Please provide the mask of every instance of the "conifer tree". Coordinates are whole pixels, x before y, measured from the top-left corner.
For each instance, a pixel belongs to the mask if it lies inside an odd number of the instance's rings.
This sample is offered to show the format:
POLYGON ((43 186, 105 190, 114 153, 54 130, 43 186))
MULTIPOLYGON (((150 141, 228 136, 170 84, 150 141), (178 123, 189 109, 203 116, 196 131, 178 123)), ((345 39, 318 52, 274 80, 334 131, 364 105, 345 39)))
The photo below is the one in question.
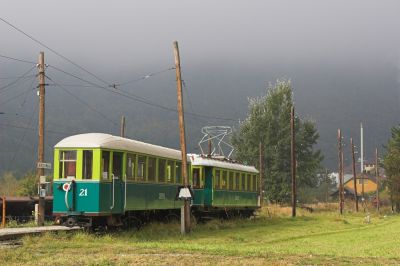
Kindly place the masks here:
POLYGON ((396 206, 395 207, 396 212, 400 212, 400 125, 391 129, 391 138, 388 142, 387 147, 387 152, 384 158, 384 167, 387 178, 387 183, 389 190, 392 203, 392 206, 396 206))

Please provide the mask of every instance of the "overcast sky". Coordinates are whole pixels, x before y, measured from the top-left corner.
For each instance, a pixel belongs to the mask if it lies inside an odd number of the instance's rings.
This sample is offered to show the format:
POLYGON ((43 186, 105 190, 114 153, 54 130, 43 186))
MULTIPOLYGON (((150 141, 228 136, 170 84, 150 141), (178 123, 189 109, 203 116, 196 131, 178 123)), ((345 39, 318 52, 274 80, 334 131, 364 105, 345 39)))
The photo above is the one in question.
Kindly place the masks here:
MULTIPOLYGON (((268 62, 294 63, 299 64, 313 62, 328 64, 346 63, 355 60, 365 64, 377 59, 390 63, 399 62, 400 34, 399 1, 281 1, 100 1, 96 0, 88 1, 71 0, 67 1, 9 1, 3 0, 1 6, 1 16, 58 51, 85 66, 99 68, 95 70, 102 74, 119 67, 122 72, 129 72, 129 67, 145 70, 146 66, 164 66, 172 63, 171 42, 178 39, 181 49, 183 65, 224 60, 253 65, 268 62)), ((5 24, 0 22, 1 44, 0 51, 9 54, 22 54, 27 57, 35 56, 40 47, 5 24)), ((49 53, 47 57, 52 60, 54 56, 49 53)))
MULTIPOLYGON (((290 78, 295 88, 296 103, 300 114, 315 119, 321 132, 321 142, 334 147, 336 129, 344 124, 354 126, 347 134, 357 135, 359 122, 363 120, 366 125, 378 121, 375 132, 366 126, 367 139, 389 134, 389 128, 399 122, 398 113, 400 109, 400 33, 400 1, 282 1, 100 1, 96 0, 36 1, 2 0, 0 7, 0 16, 70 59, 106 80, 109 84, 122 82, 173 66, 172 41, 179 40, 184 79, 189 84, 188 89, 195 110, 209 115, 220 115, 244 119, 246 115, 247 96, 258 96, 265 92, 268 83, 282 77, 290 78), (222 105, 221 114, 207 113, 207 106, 217 103, 222 105), (334 110, 338 100, 349 110, 334 110), (371 97, 377 97, 377 107, 371 107, 371 97), (223 93, 231 97, 225 107, 223 93), (375 109, 368 117, 362 111, 375 109), (371 91, 382 91, 370 96, 371 91)), ((91 80, 99 82, 0 21, 0 54, 35 61, 40 50, 44 50, 47 64, 58 66, 91 80)), ((172 91, 175 85, 173 72, 155 81, 147 81, 154 90, 145 87, 132 91, 161 104, 166 98, 164 85, 172 91)), ((0 58, 0 76, 20 74, 22 70, 20 65, 0 58)), ((175 105, 173 92, 169 100, 171 106, 175 105)), ((5 93, 0 97, 13 96, 5 93)), ((381 144, 385 143, 385 138, 381 138, 381 144)))

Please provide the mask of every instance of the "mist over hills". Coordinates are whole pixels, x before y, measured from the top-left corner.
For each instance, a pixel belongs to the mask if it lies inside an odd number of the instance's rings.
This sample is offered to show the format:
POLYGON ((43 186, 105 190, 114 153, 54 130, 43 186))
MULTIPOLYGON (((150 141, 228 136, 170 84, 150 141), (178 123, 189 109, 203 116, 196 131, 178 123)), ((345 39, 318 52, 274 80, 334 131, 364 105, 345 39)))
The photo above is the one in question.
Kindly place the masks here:
MULTIPOLYGON (((336 143, 337 129, 342 128, 346 145, 351 135, 359 147, 359 123, 363 121, 365 133, 365 153, 367 160, 372 158, 375 147, 381 148, 387 141, 390 135, 390 128, 399 123, 399 70, 395 63, 389 63, 385 60, 360 62, 309 62, 287 64, 278 62, 245 64, 239 62, 218 60, 205 63, 183 62, 183 70, 185 111, 215 117, 229 118, 234 120, 222 120, 186 115, 187 129, 188 152, 198 152, 197 143, 201 137, 200 128, 207 125, 227 125, 238 128, 238 121, 246 118, 248 97, 255 97, 263 95, 269 83, 282 78, 291 79, 294 88, 296 111, 302 117, 315 120, 320 134, 319 147, 325 156, 324 165, 332 170, 336 170, 337 160, 336 143)), ((126 137, 173 148, 179 148, 177 113, 128 99, 117 94, 93 87, 58 87, 51 83, 66 84, 84 84, 48 68, 47 75, 51 78, 46 94, 46 161, 53 162, 52 147, 60 140, 68 135, 89 132, 101 132, 119 135, 120 116, 125 114, 127 123, 126 137), (65 89, 77 96, 91 107, 83 104, 64 91, 65 89)), ((11 170, 21 173, 34 168, 37 155, 36 147, 37 143, 37 98, 35 90, 31 90, 21 96, 9 101, 12 97, 25 90, 36 86, 37 82, 34 78, 16 84, 12 89, 1 96, 2 105, 0 111, 7 113, 0 116, 1 129, 0 134, 0 171, 11 170), (18 128, 3 125, 14 125, 18 128)), ((176 109, 176 87, 174 70, 120 88, 154 103, 176 109)), ((110 71, 109 76, 119 77, 123 80, 131 80, 136 77, 122 75, 119 71, 110 71)), ((26 69, 20 68, 11 70, 16 73, 21 73, 26 69)), ((350 163, 350 155, 345 162, 350 163)), ((135 73, 144 73, 138 69, 135 73)), ((0 79, 1 85, 6 83, 0 79)))
MULTIPOLYGON (((0 54, 36 62, 39 51, 45 52, 47 82, 46 97, 46 161, 52 162, 52 147, 65 136, 87 132, 104 132, 118 135, 121 115, 125 115, 127 123, 126 137, 175 148, 179 147, 177 115, 171 108, 176 109, 176 87, 174 70, 162 71, 173 67, 172 41, 177 40, 179 44, 183 74, 185 111, 207 116, 193 116, 186 113, 188 144, 188 152, 197 152, 197 142, 201 138, 200 129, 206 125, 226 125, 238 128, 238 121, 246 118, 248 98, 263 95, 268 84, 284 78, 292 81, 297 114, 316 121, 320 136, 317 148, 321 148, 325 156, 324 165, 332 170, 337 168, 337 151, 336 137, 338 128, 343 129, 346 156, 351 135, 359 147, 359 124, 363 121, 365 132, 365 158, 370 161, 375 146, 382 147, 390 137, 390 128, 399 123, 400 38, 398 32, 400 25, 398 1, 321 1, 317 0, 299 1, 216 1, 204 0, 200 2, 175 0, 167 1, 56 1, 45 0, 38 2, 4 1, 0 31, 3 37, 0 54), (93 86, 56 70, 53 66, 105 87, 93 86), (67 62, 66 57, 96 74, 102 81, 67 62), (116 88, 108 86, 135 80, 148 74, 163 72, 116 88), (118 90, 128 90, 132 97, 120 97, 118 90), (44 47, 43 43, 57 51, 59 55, 44 47), (209 117, 229 118, 228 120, 214 119, 209 117), (168 108, 160 108, 153 105, 161 105, 168 108), (29 35, 42 43, 35 42, 29 35)), ((34 168, 37 155, 37 123, 36 68, 29 64, 0 58, 0 154, 0 171, 9 170, 21 173, 34 168), (14 80, 3 78, 20 76, 33 67, 30 76, 5 89, 1 88, 14 80)))

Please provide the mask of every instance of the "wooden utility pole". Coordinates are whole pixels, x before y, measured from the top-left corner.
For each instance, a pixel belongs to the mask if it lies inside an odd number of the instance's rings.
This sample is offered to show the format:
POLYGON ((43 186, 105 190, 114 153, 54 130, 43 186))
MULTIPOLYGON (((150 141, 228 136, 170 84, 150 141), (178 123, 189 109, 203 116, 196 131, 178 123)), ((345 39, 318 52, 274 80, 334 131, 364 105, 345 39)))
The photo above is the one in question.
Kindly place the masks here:
POLYGON ((342 190, 343 192, 343 184, 342 173, 343 175, 342 166, 343 168, 342 162, 343 164, 342 157, 342 136, 341 131, 342 130, 338 129, 338 154, 339 168, 338 173, 339 171, 339 206, 340 214, 344 213, 343 212, 343 198, 342 200, 343 195, 342 190))
POLYGON ((292 217, 296 217, 296 165, 295 146, 295 127, 294 120, 295 116, 294 111, 294 106, 292 106, 291 109, 291 119, 290 123, 291 127, 291 164, 292 184, 292 217))
POLYGON ((341 168, 342 185, 342 192, 341 190, 342 196, 342 209, 344 209, 345 205, 345 200, 344 183, 345 183, 344 180, 344 166, 345 168, 344 161, 344 153, 343 149, 344 145, 343 140, 343 135, 342 137, 342 141, 341 158, 341 164, 342 170, 341 168))
MULTIPOLYGON (((38 65, 39 92, 39 120, 38 129, 39 133, 38 150, 38 163, 44 163, 44 137, 45 131, 44 133, 45 123, 45 69, 44 56, 44 52, 40 52, 39 56, 38 65)), ((44 168, 37 167, 37 173, 39 181, 39 185, 38 220, 38 226, 44 226, 45 206, 45 198, 40 195, 41 189, 45 188, 41 182, 41 177, 44 176, 44 168)))
POLYGON ((264 152, 263 145, 262 141, 260 141, 259 146, 259 161, 259 190, 260 204, 260 208, 263 204, 263 184, 264 166, 264 152))
POLYGON ((361 122, 360 125, 360 150, 361 166, 360 164, 361 170, 361 175, 362 193, 362 203, 364 211, 365 212, 366 203, 365 200, 364 182, 364 143, 363 139, 364 137, 363 130, 363 126, 361 122))
POLYGON ((121 116, 121 125, 120 132, 120 136, 124 138, 125 136, 125 116, 121 116))
POLYGON ((378 150, 376 147, 375 154, 375 168, 376 178, 377 186, 376 193, 377 207, 378 212, 380 208, 379 197, 379 173, 378 156, 378 150))
MULTIPOLYGON (((174 41, 173 43, 175 63, 176 72, 177 90, 177 100, 178 114, 180 134, 180 142, 182 158, 182 168, 183 184, 185 188, 188 188, 189 184, 187 168, 187 161, 186 146, 185 131, 184 114, 182 92, 182 86, 181 71, 179 50, 177 41, 174 41)), ((186 233, 190 232, 190 199, 184 199, 184 228, 182 233, 186 233)))
POLYGON ((353 174, 354 188, 355 200, 355 204, 356 212, 358 212, 358 201, 357 184, 356 168, 355 161, 355 155, 353 139, 351 137, 350 141, 352 153, 352 168, 353 174))
POLYGON ((2 198, 2 228, 5 228, 6 224, 6 198, 4 195, 2 198))

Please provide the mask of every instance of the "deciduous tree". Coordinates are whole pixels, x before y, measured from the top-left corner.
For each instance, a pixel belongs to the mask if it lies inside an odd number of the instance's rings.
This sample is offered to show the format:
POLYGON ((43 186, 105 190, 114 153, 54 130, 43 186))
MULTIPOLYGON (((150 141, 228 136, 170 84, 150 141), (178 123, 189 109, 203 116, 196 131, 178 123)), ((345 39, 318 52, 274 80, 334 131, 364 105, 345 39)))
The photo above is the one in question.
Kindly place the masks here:
MULTIPOLYGON (((260 140, 263 144, 264 148, 265 181, 264 186, 265 193, 269 200, 276 202, 287 202, 291 197, 291 174, 290 167, 291 163, 290 154, 290 110, 293 105, 293 91, 290 81, 278 81, 274 85, 269 86, 265 96, 249 99, 249 107, 248 116, 240 125, 239 129, 233 134, 232 143, 235 148, 237 159, 244 162, 258 166, 259 164, 259 146, 260 140)), ((318 184, 317 172, 320 168, 322 156, 319 150, 315 150, 314 146, 317 142, 319 137, 314 121, 306 119, 302 120, 298 117, 295 118, 296 139, 297 183, 299 187, 307 186, 314 187, 318 184)))

